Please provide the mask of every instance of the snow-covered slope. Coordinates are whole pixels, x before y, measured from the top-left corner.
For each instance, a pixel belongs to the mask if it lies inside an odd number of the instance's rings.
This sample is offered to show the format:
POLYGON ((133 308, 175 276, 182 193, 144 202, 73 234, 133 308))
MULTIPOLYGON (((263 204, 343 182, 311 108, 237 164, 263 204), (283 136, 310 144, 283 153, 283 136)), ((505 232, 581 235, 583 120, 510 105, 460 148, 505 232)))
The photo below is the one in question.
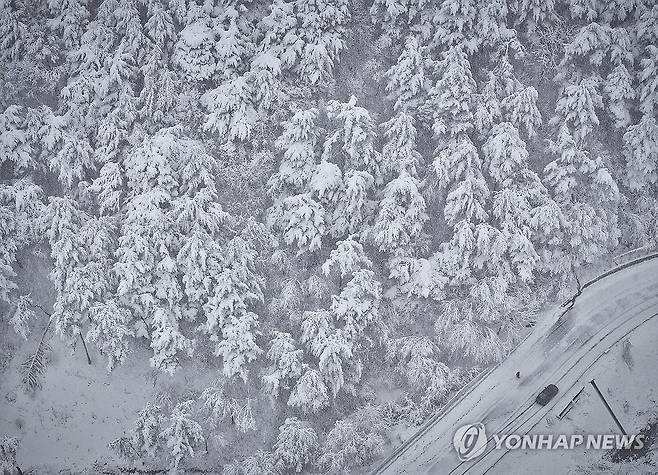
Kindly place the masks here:
POLYGON ((590 371, 611 347, 658 316, 658 259, 650 259, 624 268, 592 284, 577 299, 573 308, 563 315, 564 308, 557 309, 551 317, 544 320, 510 357, 484 377, 474 388, 459 399, 438 419, 424 427, 412 443, 406 444, 378 469, 378 473, 394 474, 411 473, 484 473, 503 456, 503 451, 486 449, 485 455, 474 461, 460 463, 452 446, 452 439, 455 429, 467 423, 484 422, 489 435, 495 432, 524 434, 532 430, 548 416, 556 418, 577 392, 587 385, 591 377, 590 371), (542 407, 534 403, 535 396, 549 383, 557 384, 561 392, 546 406, 542 407), (514 376, 518 370, 521 374, 520 380, 514 376))

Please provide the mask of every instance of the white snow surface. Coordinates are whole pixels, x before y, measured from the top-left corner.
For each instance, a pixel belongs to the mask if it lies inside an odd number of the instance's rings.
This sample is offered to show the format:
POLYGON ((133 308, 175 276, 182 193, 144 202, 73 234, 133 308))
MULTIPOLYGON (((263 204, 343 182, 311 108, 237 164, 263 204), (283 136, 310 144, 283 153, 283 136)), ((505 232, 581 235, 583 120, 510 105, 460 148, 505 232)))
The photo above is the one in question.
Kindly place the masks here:
POLYGON ((612 405, 625 408, 628 433, 637 433, 655 409, 658 389, 658 370, 655 365, 656 345, 658 331, 658 258, 630 266, 601 280, 584 290, 572 309, 560 318, 564 308, 558 308, 547 318, 543 319, 525 341, 505 360, 449 408, 412 443, 387 465, 382 465, 376 473, 395 474, 437 474, 518 473, 523 466, 523 473, 566 473, 585 458, 577 459, 578 451, 534 451, 529 458, 527 452, 520 451, 488 450, 495 445, 490 441, 486 454, 473 461, 460 463, 452 444, 453 434, 458 427, 471 423, 484 422, 489 439, 495 433, 537 433, 620 433, 589 383, 594 377, 612 405), (536 395, 550 383, 558 385, 559 394, 543 408, 534 402, 536 395), (620 346, 629 339, 637 367, 623 369, 620 346), (585 388, 576 405, 564 419, 558 420, 557 416, 581 388, 585 388), (534 471, 526 466, 527 460, 532 460, 534 471), (518 370, 521 374, 520 380, 514 376, 518 370))

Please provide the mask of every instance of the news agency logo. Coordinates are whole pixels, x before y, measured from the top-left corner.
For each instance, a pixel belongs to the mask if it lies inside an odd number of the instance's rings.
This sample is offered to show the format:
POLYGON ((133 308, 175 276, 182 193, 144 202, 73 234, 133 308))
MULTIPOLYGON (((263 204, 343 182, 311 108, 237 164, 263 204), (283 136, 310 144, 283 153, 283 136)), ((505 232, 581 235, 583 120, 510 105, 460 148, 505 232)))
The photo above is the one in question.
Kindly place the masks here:
POLYGON ((465 461, 471 460, 483 454, 486 449, 487 443, 487 437, 484 424, 480 423, 474 423, 458 428, 453 437, 453 444, 460 460, 465 461))
MULTIPOLYGON (((570 434, 502 434, 494 433, 492 437, 493 444, 491 450, 572 450, 583 447, 587 450, 641 450, 646 445, 645 434, 570 434)), ((458 428, 453 437, 453 445, 461 461, 469 461, 481 456, 485 451, 489 442, 484 425, 480 423, 473 423, 458 428)))

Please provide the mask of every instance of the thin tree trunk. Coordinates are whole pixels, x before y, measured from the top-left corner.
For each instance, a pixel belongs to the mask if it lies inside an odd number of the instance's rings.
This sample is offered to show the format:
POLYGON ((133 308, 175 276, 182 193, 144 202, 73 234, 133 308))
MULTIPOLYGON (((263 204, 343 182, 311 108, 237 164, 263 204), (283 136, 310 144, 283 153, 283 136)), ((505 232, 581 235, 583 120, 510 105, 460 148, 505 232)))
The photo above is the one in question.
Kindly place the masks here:
POLYGON ((148 325, 144 319, 143 316, 139 315, 141 316, 139 318, 141 319, 145 326, 145 330, 147 333, 150 339, 150 333, 148 325))
POLYGON ((572 266, 572 271, 574 275, 577 285, 577 295, 580 295, 582 291, 581 284, 578 275, 576 271, 575 266, 572 261, 572 263, 571 268, 572 266))
POLYGON ((85 341, 81 332, 81 330, 79 330, 79 335, 82 341, 83 345, 89 365, 93 364, 92 363, 85 341))

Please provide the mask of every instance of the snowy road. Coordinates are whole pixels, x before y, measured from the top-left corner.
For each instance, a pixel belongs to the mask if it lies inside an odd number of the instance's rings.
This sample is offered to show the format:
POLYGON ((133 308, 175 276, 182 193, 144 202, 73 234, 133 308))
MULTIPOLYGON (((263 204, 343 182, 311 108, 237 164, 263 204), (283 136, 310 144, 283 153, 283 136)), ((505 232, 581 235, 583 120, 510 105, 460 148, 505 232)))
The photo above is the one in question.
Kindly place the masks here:
POLYGON ((573 397, 590 380, 585 376, 588 370, 611 346, 648 320, 658 315, 658 259, 651 259, 625 268, 589 286, 577 300, 573 308, 560 318, 565 309, 560 308, 541 323, 510 357, 482 378, 478 384, 455 401, 448 411, 423 428, 411 441, 403 446, 374 473, 386 474, 468 474, 496 473, 492 467, 505 454, 504 450, 493 450, 493 433, 527 433, 547 416, 557 417, 573 397), (454 430, 464 424, 483 422, 491 440, 484 455, 473 461, 460 462, 452 446, 454 430), (561 391, 547 406, 541 407, 533 402, 537 393, 550 383, 556 384, 561 391), (521 371, 521 378, 516 380, 515 371, 521 371))

